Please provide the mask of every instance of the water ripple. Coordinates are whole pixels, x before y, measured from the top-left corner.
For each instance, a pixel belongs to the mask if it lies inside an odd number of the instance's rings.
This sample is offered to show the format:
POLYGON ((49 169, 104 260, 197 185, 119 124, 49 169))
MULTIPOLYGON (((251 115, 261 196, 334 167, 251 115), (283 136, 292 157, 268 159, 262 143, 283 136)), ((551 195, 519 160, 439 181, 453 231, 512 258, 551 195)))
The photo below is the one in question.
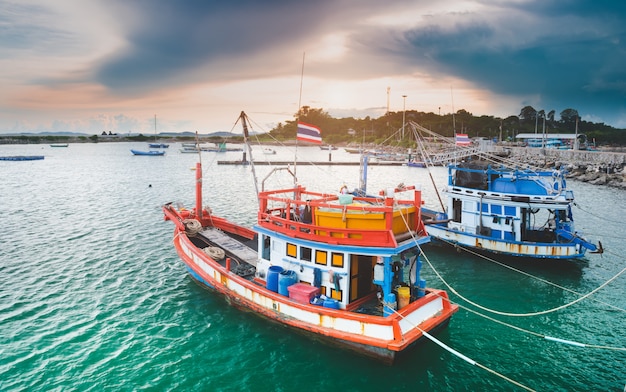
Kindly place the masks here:
MULTIPOLYGON (((0 195, 0 219, 5 229, 0 232, 0 391, 30 391, 171 390, 206 391, 257 390, 264 385, 270 390, 401 390, 509 390, 511 385, 482 370, 466 364, 428 341, 392 368, 309 340, 291 331, 229 306, 221 297, 201 288, 188 277, 172 246, 172 224, 164 221, 159 206, 166 201, 180 201, 193 206, 193 173, 189 169, 197 158, 169 151, 163 159, 137 159, 128 150, 144 144, 111 143, 82 144, 48 154, 46 160, 26 165, 2 164, 3 183, 0 195)), ((473 359, 539 390, 623 390, 624 380, 623 353, 568 347, 520 333, 462 310, 454 316, 449 328, 437 336, 473 359)), ((571 301, 575 297, 479 259, 436 248, 428 253, 439 272, 463 294, 491 307, 519 312, 550 308, 571 301)), ((539 317, 503 321, 547 335, 601 345, 625 346, 626 322, 624 314, 587 300, 563 311, 539 317)), ((578 220, 598 236, 612 253, 576 264, 520 264, 515 266, 583 293, 591 290, 621 270, 624 261, 614 255, 626 253, 626 241, 616 236, 622 227, 592 218, 578 220)), ((256 206, 249 167, 207 165, 205 172, 205 203, 224 216, 245 224, 253 223, 256 206)), ((322 167, 297 171, 302 184, 316 183, 328 192, 335 192, 341 184, 358 178, 358 167, 327 167, 328 174, 318 174, 322 167)), ((370 168, 375 190, 398 184, 431 183, 426 173, 408 168, 370 168)), ((597 214, 619 216, 615 209, 624 205, 624 194, 578 184, 581 206, 603 199, 597 214)), ((623 279, 618 279, 593 297, 616 306, 626 307, 623 279)), ((431 286, 442 287, 434 273, 425 266, 423 273, 431 286)), ((6 148, 40 152, 42 146, 0 146, 6 148)), ((435 179, 445 181, 445 170, 436 167, 435 179)), ((424 193, 424 201, 437 204, 434 194, 424 193)), ((301 150, 301 154, 319 154, 317 148, 301 150)), ((271 169, 263 166, 258 172, 260 179, 271 169)))

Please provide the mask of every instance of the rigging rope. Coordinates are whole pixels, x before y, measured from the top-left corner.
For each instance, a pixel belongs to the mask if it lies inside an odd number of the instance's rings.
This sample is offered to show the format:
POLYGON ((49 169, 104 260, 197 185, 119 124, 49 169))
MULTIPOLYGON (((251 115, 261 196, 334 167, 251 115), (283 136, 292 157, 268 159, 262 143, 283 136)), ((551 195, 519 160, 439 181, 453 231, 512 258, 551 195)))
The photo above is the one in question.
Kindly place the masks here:
MULTIPOLYGON (((622 221, 617 221, 608 219, 604 216, 600 216, 580 207, 580 205, 575 202, 572 203, 572 204, 582 211, 590 215, 600 219, 603 221, 619 224, 621 224, 624 222, 622 221)), ((622 238, 624 237, 620 237, 618 238, 622 238)))

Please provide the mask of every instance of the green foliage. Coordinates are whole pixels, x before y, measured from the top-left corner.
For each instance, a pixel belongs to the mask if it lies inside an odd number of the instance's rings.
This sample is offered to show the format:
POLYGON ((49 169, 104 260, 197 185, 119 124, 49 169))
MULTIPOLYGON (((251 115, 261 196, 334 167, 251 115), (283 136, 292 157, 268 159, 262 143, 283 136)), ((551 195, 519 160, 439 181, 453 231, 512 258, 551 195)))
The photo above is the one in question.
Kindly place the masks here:
MULTIPOLYGON (((585 133, 590 140, 594 137, 597 144, 609 144, 626 145, 626 130, 618 129, 605 125, 581 121, 575 109, 566 109, 560 113, 560 120, 555 120, 555 111, 536 110, 530 105, 521 109, 519 116, 513 115, 503 119, 498 117, 482 115, 478 117, 463 109, 458 110, 454 115, 446 114, 442 115, 411 110, 396 112, 390 112, 378 118, 367 117, 362 119, 348 118, 334 118, 322 109, 305 106, 294 115, 295 119, 278 124, 270 133, 271 138, 282 141, 292 140, 296 137, 298 121, 314 125, 321 129, 323 142, 327 144, 354 143, 388 143, 391 137, 402 133, 403 114, 406 122, 413 121, 445 137, 452 137, 455 133, 466 133, 471 137, 494 138, 500 140, 514 140, 516 134, 535 132, 536 125, 541 132, 544 120, 547 133, 574 133, 578 117, 578 133, 585 133)), ((405 140, 392 139, 396 144, 411 147, 414 142, 413 137, 405 127, 405 140)))

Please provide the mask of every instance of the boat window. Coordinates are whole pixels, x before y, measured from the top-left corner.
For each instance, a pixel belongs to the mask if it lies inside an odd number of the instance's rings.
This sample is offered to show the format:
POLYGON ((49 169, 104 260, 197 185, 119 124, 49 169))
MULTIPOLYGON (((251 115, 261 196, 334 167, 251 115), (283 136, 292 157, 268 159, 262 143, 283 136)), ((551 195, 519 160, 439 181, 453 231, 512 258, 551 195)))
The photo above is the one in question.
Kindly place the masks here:
POLYGON ((502 213, 502 206, 493 204, 495 205, 491 205, 491 213, 494 214, 501 215, 502 213))
POLYGON ((331 288, 331 290, 330 297, 337 300, 341 302, 342 301, 343 293, 341 290, 337 290, 333 288, 331 288))
POLYGON ((315 263, 321 265, 327 265, 327 252, 325 251, 320 250, 316 250, 315 255, 315 263))
POLYGON ((453 199, 453 211, 452 215, 454 223, 455 222, 461 222, 461 211, 462 203, 460 199, 453 199))
POLYGON ((263 236, 263 240, 262 244, 263 248, 262 249, 262 256, 264 259, 269 260, 270 256, 270 237, 268 236, 263 236))
POLYGON ((343 253, 334 253, 333 251, 331 258, 331 265, 334 267, 344 267, 344 257, 343 253))
POLYGON ((295 244, 287 243, 286 251, 286 255, 292 257, 296 258, 297 256, 297 247, 295 244))
POLYGON ((312 252, 311 248, 305 247, 301 247, 300 252, 300 259, 304 261, 311 261, 312 253, 312 252))

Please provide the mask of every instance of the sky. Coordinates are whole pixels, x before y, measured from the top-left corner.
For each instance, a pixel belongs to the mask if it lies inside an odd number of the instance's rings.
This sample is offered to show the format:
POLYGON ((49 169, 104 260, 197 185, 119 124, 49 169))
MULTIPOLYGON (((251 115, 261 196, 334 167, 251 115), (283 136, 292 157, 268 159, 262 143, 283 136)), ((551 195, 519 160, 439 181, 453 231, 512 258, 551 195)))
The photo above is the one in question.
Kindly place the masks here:
POLYGON ((245 110, 256 132, 268 131, 281 122, 292 120, 301 105, 322 109, 334 117, 376 118, 390 111, 413 110, 445 114, 463 109, 473 114, 501 117, 516 115, 527 105, 546 112, 573 109, 585 120, 626 128, 626 2, 615 0, 247 0, 0 0, 0 133, 70 131, 90 134, 104 131, 143 133, 197 131, 203 133, 222 131, 242 132, 234 127, 240 112, 245 110))

